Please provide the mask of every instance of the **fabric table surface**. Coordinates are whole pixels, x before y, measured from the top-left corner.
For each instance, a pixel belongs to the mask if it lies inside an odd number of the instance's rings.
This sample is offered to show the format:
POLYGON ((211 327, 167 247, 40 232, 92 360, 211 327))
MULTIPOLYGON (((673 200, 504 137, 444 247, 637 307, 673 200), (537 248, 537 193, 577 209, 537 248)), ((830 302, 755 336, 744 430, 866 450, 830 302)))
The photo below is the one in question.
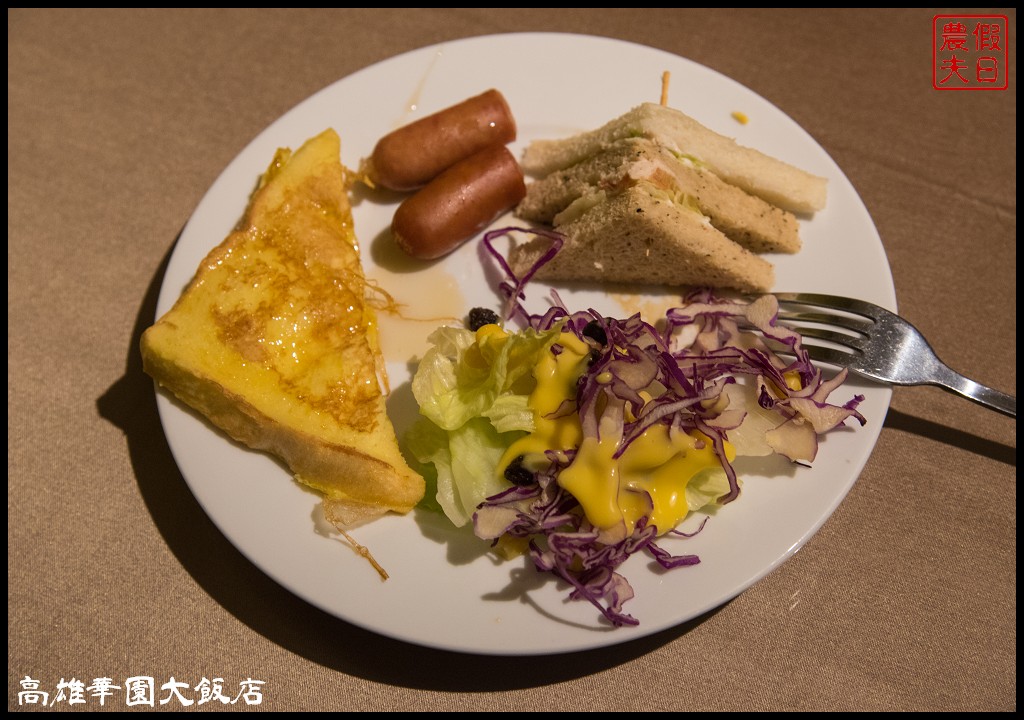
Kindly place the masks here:
POLYGON ((1016 710, 1016 421, 932 387, 896 388, 874 452, 843 503, 799 552, 727 604, 680 626, 607 648, 537 658, 472 655, 433 649, 376 635, 309 605, 270 579, 231 545, 199 507, 171 455, 137 348, 141 332, 152 323, 168 257, 183 226, 220 172, 263 129, 299 102, 342 77, 400 53, 447 40, 502 33, 547 31, 612 37, 672 52, 720 72, 768 99, 815 137, 855 186, 880 233, 892 272, 900 312, 923 331, 945 361, 983 383, 1016 394, 1016 11, 1011 9, 961 11, 1003 31, 992 54, 1009 87, 952 92, 934 87, 936 13, 929 10, 537 9, 218 10, 8 9, 8 659, 8 708, 14 710, 53 709, 180 709, 191 698, 191 709, 351 711, 754 710, 1016 710), (153 678, 155 705, 128 705, 126 679, 153 678), (198 703, 216 685, 235 704, 198 703), (119 689, 102 694, 103 677, 119 689))

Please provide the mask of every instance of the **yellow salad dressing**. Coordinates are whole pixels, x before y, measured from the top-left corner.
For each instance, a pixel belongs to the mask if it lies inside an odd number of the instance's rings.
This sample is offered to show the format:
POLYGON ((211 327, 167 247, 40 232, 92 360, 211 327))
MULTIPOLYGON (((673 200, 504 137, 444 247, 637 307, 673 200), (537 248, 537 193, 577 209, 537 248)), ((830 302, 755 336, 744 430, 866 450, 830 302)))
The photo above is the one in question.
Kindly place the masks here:
MULTIPOLYGON (((688 483, 702 471, 722 467, 710 439, 698 432, 690 433, 673 430, 662 424, 654 425, 632 442, 619 458, 614 457, 622 439, 620 427, 611 409, 607 409, 599 423, 599 436, 584 438, 579 417, 575 411, 559 415, 557 411, 565 401, 575 399, 578 378, 587 370, 590 347, 573 334, 565 331, 557 341, 563 349, 560 354, 545 352, 534 372, 536 387, 530 396, 529 405, 535 416, 535 431, 517 440, 507 449, 498 467, 499 474, 517 458, 522 457, 524 466, 534 470, 546 466, 545 451, 576 450, 575 459, 558 474, 558 483, 578 500, 589 521, 600 530, 625 537, 632 533, 638 521, 646 516, 662 535, 677 525, 689 512, 685 491, 688 483)), ((727 458, 732 461, 736 455, 726 443, 727 458)))

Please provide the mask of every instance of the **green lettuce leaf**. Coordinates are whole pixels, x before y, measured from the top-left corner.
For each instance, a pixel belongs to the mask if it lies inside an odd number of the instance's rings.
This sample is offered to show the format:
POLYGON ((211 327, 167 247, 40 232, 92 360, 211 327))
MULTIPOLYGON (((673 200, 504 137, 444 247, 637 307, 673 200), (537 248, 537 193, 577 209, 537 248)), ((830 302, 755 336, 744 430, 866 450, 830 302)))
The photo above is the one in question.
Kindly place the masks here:
POLYGON ((479 503, 509 486, 507 481, 497 475, 497 466, 506 449, 518 438, 534 429, 534 418, 527 402, 535 384, 532 372, 541 353, 546 351, 558 334, 557 330, 541 333, 530 330, 506 334, 495 326, 477 333, 462 328, 442 327, 430 335, 431 347, 421 361, 412 381, 412 389, 422 415, 406 435, 406 446, 420 464, 432 466, 436 476, 436 503, 456 526, 467 525, 479 503))

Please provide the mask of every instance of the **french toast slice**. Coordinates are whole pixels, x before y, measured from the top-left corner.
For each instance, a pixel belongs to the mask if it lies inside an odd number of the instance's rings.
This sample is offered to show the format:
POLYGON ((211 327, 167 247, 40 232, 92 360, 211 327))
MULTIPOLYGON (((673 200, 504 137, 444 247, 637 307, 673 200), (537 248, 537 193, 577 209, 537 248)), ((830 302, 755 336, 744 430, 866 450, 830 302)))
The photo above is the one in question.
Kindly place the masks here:
POLYGON ((297 480, 323 494, 326 517, 340 528, 369 520, 391 511, 406 514, 424 496, 424 481, 403 459, 387 410, 379 376, 385 369, 378 345, 374 310, 366 301, 366 288, 337 133, 329 128, 294 151, 279 150, 251 198, 245 215, 232 233, 203 260, 195 276, 173 307, 141 336, 143 368, 160 384, 238 442, 283 459, 297 480))

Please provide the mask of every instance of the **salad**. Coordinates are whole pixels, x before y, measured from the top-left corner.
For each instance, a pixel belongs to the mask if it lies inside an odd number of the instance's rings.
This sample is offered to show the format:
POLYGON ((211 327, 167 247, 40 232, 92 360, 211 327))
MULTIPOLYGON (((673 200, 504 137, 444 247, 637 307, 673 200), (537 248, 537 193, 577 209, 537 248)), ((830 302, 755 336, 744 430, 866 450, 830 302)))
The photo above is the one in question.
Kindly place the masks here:
POLYGON ((605 317, 592 310, 569 310, 555 293, 545 314, 529 314, 522 305, 530 278, 561 246, 558 233, 508 228, 487 233, 482 242, 506 275, 499 288, 506 299, 502 315, 475 309, 469 327, 440 327, 430 336, 431 348, 422 358, 411 385, 422 415, 405 439, 429 484, 434 483, 436 506, 457 526, 467 526, 506 558, 527 553, 536 567, 571 585, 570 598, 589 601, 615 626, 639 624, 623 607, 634 593, 619 567, 632 555, 645 552, 666 569, 700 563, 695 555, 668 552, 664 539, 689 537, 677 528, 685 518, 738 500, 742 484, 732 465, 737 457, 779 454, 798 464, 814 461, 819 437, 851 420, 866 423, 856 408, 864 398, 856 395, 840 405, 829 400, 846 379, 845 369, 829 380, 810 363, 797 332, 776 324, 778 305, 773 295, 750 299, 721 297, 709 289, 693 290, 659 319, 605 317), (516 277, 494 244, 497 238, 516 231, 547 235, 552 249, 522 277, 516 277))

